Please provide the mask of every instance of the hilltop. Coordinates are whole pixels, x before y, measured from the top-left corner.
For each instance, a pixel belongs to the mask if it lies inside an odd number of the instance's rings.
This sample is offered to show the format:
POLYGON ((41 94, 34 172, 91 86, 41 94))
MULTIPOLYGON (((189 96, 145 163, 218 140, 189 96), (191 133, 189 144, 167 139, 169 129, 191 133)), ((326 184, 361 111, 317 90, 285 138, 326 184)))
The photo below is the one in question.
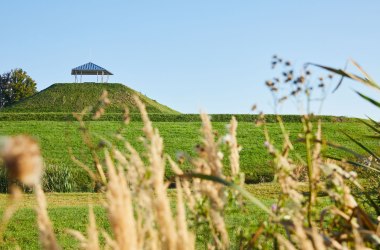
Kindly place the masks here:
POLYGON ((96 104, 103 90, 107 90, 111 101, 111 105, 107 108, 107 112, 116 113, 122 112, 126 106, 129 108, 131 113, 138 112, 133 96, 136 95, 141 99, 146 106, 148 113, 178 114, 180 113, 164 105, 159 103, 136 91, 120 83, 56 83, 32 96, 14 104, 1 110, 1 112, 28 113, 54 112, 59 113, 78 112, 89 106, 96 104))

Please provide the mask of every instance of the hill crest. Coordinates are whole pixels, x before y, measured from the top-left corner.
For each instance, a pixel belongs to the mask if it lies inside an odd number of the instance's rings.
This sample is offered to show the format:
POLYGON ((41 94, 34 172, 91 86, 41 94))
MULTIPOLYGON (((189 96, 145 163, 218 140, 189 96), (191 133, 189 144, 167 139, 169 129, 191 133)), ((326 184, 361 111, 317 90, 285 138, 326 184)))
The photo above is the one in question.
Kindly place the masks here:
POLYGON ((95 105, 104 90, 108 90, 108 94, 111 104, 107 108, 107 112, 115 113, 119 113, 123 112, 125 107, 127 106, 132 114, 138 112, 133 96, 134 95, 138 96, 146 106, 148 113, 180 114, 178 112, 124 85, 120 83, 56 83, 34 95, 12 105, 1 110, 1 112, 30 113, 49 112, 78 112, 89 106, 95 105))

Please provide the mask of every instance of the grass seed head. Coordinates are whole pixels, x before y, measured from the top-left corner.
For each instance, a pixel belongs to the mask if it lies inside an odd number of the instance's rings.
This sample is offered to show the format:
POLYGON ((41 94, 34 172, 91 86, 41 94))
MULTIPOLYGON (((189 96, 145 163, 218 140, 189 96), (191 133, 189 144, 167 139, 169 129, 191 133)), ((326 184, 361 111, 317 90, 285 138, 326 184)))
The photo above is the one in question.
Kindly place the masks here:
POLYGON ((26 185, 31 186, 38 184, 40 180, 42 173, 43 166, 43 162, 39 146, 36 140, 30 136, 24 135, 17 135, 19 136, 9 137, 3 141, 3 145, 0 150, 0 157, 4 160, 5 166, 7 170, 9 181, 19 181, 26 185))

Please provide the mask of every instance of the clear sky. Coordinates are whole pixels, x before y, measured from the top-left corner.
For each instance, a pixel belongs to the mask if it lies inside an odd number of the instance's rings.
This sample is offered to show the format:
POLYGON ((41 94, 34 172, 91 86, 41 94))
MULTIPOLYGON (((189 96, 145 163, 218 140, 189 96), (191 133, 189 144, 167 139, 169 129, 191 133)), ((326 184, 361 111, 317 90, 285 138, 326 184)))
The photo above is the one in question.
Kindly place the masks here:
MULTIPOLYGON (((3 0, 0 18, 2 37, 0 41, 1 49, 0 70, 4 72, 16 67, 24 68, 37 82, 39 91, 56 82, 73 82, 73 77, 69 74, 72 68, 91 61, 114 72, 109 82, 121 82, 164 104, 184 113, 198 113, 201 108, 210 113, 249 113, 252 104, 257 103, 260 109, 268 113, 273 113, 269 91, 264 87, 264 81, 274 76, 270 68, 271 55, 278 54, 301 65, 305 62, 314 62, 342 68, 348 58, 354 58, 376 79, 380 82, 380 0, 337 0, 333 1, 275 0, 248 0, 244 1, 204 0, 180 1, 154 0, 148 1, 84 0, 46 1, 38 0, 3 0)), ((355 95, 352 89, 360 89, 373 96, 372 90, 361 88, 347 81, 342 88, 328 98, 322 113, 327 114, 380 118, 378 110, 355 95)), ((297 109, 290 104, 281 109, 281 113, 297 113, 297 109)), ((92 77, 85 77, 84 81, 94 81, 92 77)))

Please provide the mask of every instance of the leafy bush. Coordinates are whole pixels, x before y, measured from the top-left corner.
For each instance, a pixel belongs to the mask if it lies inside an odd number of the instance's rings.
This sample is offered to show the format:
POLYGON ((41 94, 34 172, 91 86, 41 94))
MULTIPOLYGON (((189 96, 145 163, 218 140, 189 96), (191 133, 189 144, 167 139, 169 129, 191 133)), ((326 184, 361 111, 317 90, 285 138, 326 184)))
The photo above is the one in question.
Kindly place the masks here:
POLYGON ((45 168, 45 170, 42 182, 43 182, 43 187, 45 191, 50 192, 72 192, 74 189, 73 180, 71 172, 71 170, 65 166, 60 166, 50 165, 45 168))

